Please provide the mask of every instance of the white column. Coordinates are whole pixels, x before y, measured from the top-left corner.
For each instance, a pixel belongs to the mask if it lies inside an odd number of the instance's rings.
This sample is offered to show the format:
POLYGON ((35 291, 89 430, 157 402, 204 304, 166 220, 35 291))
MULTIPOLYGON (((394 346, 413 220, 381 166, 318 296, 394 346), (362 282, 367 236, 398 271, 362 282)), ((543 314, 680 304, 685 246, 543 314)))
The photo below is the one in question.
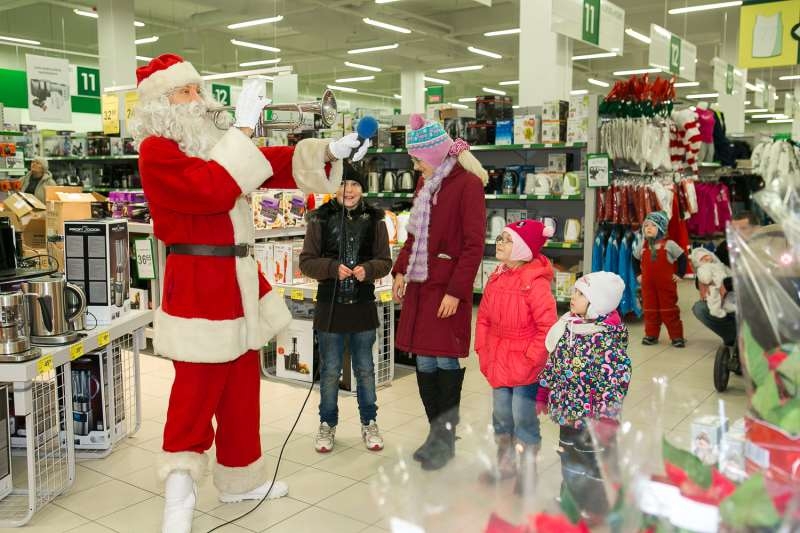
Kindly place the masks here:
POLYGON ((135 71, 137 66, 136 55, 134 16, 134 0, 97 0, 98 22, 98 35, 100 76, 102 87, 136 85, 135 71))
MULTIPOLYGON (((744 111, 747 92, 743 90, 741 94, 727 95, 721 93, 718 99, 720 109, 725 116, 727 135, 745 133, 745 116, 744 111)), ((720 58, 727 62, 735 65, 738 61, 738 39, 739 17, 738 10, 728 10, 725 19, 725 42, 721 43, 720 52, 720 58)), ((746 69, 737 69, 746 73, 746 69)))
POLYGON ((792 139, 796 141, 800 140, 800 82, 795 82, 793 86, 794 104, 794 108, 784 110, 784 113, 794 119, 792 126, 792 139))
POLYGON ((521 0, 520 5, 519 78, 519 105, 524 106, 542 105, 546 101, 558 99, 568 99, 572 84, 572 41, 567 37, 554 33, 550 29, 552 12, 551 7, 552 0, 521 0))
POLYGON ((418 71, 403 71, 401 75, 401 113, 405 115, 413 113, 425 113, 425 93, 424 72, 418 71))

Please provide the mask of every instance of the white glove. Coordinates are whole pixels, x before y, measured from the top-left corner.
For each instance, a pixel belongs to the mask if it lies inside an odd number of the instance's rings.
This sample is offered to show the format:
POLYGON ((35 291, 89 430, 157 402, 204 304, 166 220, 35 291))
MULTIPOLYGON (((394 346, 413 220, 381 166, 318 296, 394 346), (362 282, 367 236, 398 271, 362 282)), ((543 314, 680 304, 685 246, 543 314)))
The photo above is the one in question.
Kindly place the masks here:
POLYGON ((263 108, 271 102, 266 96, 266 88, 262 80, 248 80, 244 82, 244 87, 239 97, 235 112, 235 121, 234 126, 238 128, 255 128, 263 112, 263 108))
POLYGON ((361 146, 351 158, 350 155, 354 149, 359 147, 360 143, 357 133, 352 133, 332 142, 329 146, 329 150, 334 157, 339 160, 347 158, 354 162, 360 161, 366 154, 372 143, 367 138, 361 146))

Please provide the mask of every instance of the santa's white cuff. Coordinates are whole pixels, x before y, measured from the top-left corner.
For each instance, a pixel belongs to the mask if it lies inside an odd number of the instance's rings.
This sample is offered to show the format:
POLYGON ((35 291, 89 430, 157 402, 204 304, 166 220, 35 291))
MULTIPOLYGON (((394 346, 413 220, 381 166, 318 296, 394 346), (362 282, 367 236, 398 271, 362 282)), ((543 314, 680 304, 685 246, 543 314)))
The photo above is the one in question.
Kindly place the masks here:
POLYGON ((243 193, 249 193, 259 188, 273 174, 272 167, 264 155, 244 133, 237 128, 230 128, 213 148, 210 153, 210 158, 222 166, 233 178, 243 193))
POLYGON ((332 162, 329 176, 325 171, 326 157, 330 140, 324 139, 304 139, 297 144, 294 151, 292 163, 293 176, 299 188, 306 193, 334 193, 338 188, 342 180, 343 172, 343 165, 341 160, 332 162))

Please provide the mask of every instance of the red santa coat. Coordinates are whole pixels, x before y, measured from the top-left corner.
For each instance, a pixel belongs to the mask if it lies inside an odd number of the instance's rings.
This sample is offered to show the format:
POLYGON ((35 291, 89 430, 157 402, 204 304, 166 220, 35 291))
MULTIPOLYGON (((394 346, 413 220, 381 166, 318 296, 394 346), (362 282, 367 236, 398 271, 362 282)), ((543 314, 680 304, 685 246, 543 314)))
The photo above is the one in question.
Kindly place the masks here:
MULTIPOLYGON (((328 179, 324 159, 329 140, 305 139, 295 147, 258 148, 239 129, 231 128, 212 149, 208 160, 184 155, 176 142, 162 137, 150 137, 141 142, 139 164, 143 188, 150 207, 155 236, 167 245, 181 244, 232 245, 254 243, 254 228, 251 207, 245 195, 263 186, 274 188, 300 188, 307 192, 332 192, 341 180, 341 162, 333 163, 328 179)), ((170 254, 166 263, 160 308, 154 312, 154 347, 156 352, 174 360, 204 363, 219 363, 233 360, 249 350, 259 349, 282 328, 289 324, 291 316, 283 300, 259 271, 256 261, 251 257, 211 257, 170 254)))

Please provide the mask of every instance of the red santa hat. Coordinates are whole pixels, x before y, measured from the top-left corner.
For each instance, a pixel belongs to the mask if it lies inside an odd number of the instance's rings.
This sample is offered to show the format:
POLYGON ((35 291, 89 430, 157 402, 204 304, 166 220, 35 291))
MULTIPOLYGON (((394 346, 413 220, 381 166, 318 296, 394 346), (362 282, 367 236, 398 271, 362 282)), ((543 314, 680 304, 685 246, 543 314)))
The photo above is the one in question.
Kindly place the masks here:
POLYGON ((137 69, 136 73, 139 99, 144 100, 158 98, 177 88, 190 84, 202 84, 202 79, 192 64, 175 54, 163 54, 151 60, 148 64, 137 69))

